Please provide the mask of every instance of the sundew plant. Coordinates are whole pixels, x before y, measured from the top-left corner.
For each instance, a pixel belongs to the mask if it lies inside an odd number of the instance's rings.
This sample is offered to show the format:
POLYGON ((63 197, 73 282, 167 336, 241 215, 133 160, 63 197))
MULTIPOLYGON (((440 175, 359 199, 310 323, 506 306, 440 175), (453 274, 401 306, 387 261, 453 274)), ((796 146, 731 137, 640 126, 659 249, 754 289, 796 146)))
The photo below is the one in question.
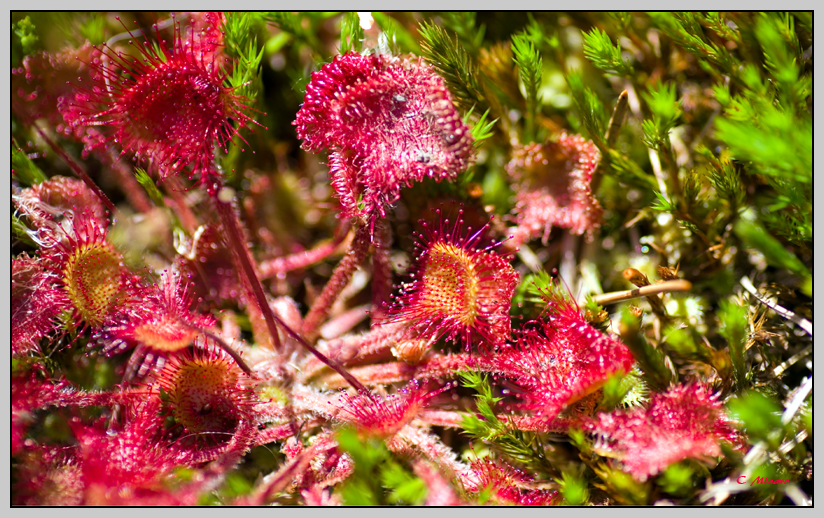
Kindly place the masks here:
POLYGON ((812 505, 812 445, 812 13, 291 13, 287 12, 83 13, 13 12, 11 52, 11 505, 126 505, 381 506, 812 505))

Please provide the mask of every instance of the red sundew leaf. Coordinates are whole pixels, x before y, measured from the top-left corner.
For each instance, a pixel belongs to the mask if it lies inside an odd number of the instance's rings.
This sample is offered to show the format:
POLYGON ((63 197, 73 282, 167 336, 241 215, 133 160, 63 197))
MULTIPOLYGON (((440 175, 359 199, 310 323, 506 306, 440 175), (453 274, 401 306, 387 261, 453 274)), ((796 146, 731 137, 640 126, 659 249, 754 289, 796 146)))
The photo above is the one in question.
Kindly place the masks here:
POLYGON ((97 58, 86 63, 96 74, 89 85, 75 82, 78 94, 60 104, 67 123, 76 130, 106 126, 112 129, 104 138, 87 140, 86 152, 108 142, 118 142, 124 153, 133 154, 137 159, 150 160, 162 179, 174 174, 179 174, 188 166, 192 167, 190 176, 199 175, 202 183, 211 189, 217 173, 213 163, 215 145, 227 151, 228 143, 238 137, 240 129, 257 123, 246 113, 251 110, 245 103, 246 99, 234 93, 232 88, 224 86, 225 72, 217 62, 216 54, 207 55, 207 48, 215 45, 213 38, 200 43, 201 31, 192 31, 185 44, 177 23, 171 49, 161 40, 159 53, 147 41, 131 40, 141 57, 132 57, 116 51, 106 45, 99 49, 97 58))
POLYGON ((105 355, 121 351, 140 343, 156 353, 169 353, 181 350, 191 345, 198 335, 215 324, 215 319, 209 315, 203 315, 191 312, 192 300, 188 285, 177 270, 165 270, 162 275, 160 284, 146 289, 142 303, 129 308, 118 316, 116 322, 112 322, 94 336, 103 343, 105 355))
POLYGON ((307 489, 301 490, 301 496, 303 497, 305 505, 313 507, 317 507, 342 506, 342 500, 338 494, 333 494, 331 490, 325 489, 321 486, 316 484, 307 489))
POLYGON ((223 26, 226 18, 223 12, 189 12, 189 29, 187 37, 183 38, 182 43, 183 47, 190 50, 195 54, 200 56, 202 62, 209 63, 214 60, 220 68, 230 64, 228 56, 222 51, 224 38, 223 26))
POLYGON ((428 391, 421 387, 421 383, 417 380, 413 380, 396 395, 389 395, 385 399, 375 395, 360 394, 353 396, 345 391, 340 397, 338 406, 343 412, 337 415, 343 420, 353 422, 357 427, 358 432, 367 435, 391 436, 398 432, 402 427, 417 415, 419 411, 425 407, 430 399, 451 387, 451 384, 434 391, 428 391))
POLYGON ((518 282, 518 276, 507 260, 487 248, 481 250, 475 246, 488 225, 473 233, 471 227, 465 236, 463 230, 462 211, 459 211, 457 222, 450 227, 449 220, 439 220, 435 229, 431 230, 423 223, 427 235, 417 234, 419 251, 411 273, 412 281, 403 286, 390 315, 389 322, 403 322, 415 331, 414 339, 429 340, 445 336, 450 340, 460 339, 468 351, 473 343, 480 343, 483 348, 503 343, 511 337, 511 330, 509 313, 514 290, 518 282))
MULTIPOLYGON (((70 135, 71 131, 65 124, 63 115, 58 106, 72 104, 81 93, 69 83, 91 83, 97 58, 93 47, 88 43, 78 49, 69 49, 56 53, 39 52, 25 58, 21 67, 12 71, 12 92, 23 101, 23 105, 32 119, 46 118, 59 133, 70 135)), ((78 132, 75 137, 82 138, 82 132, 78 132)))
POLYGON ((55 277, 43 267, 40 260, 24 254, 12 260, 12 291, 11 295, 12 325, 11 331, 13 356, 23 356, 33 351, 39 351, 39 340, 57 328, 55 318, 71 305, 63 292, 55 286, 55 277))
POLYGON ((590 187, 592 175, 601 158, 600 153, 593 143, 578 135, 561 134, 557 141, 543 144, 532 143, 514 150, 512 159, 506 167, 508 173, 515 180, 516 204, 514 211, 517 227, 515 239, 518 243, 542 236, 545 242, 553 226, 570 229, 574 233, 579 234, 596 229, 600 224, 603 212, 590 187))
POLYGON ((12 505, 39 506, 82 506, 84 485, 80 468, 76 456, 76 448, 44 446, 30 448, 16 455, 18 475, 11 491, 12 505))
POLYGON ((530 410, 550 421, 571 404, 599 389, 613 374, 630 371, 634 362, 631 352, 620 342, 601 333, 588 324, 573 303, 565 300, 549 301, 549 319, 540 322, 539 327, 524 329, 516 344, 504 346, 497 354, 479 359, 479 364, 483 369, 512 378, 521 390, 521 402, 513 405, 515 409, 530 410))
POLYGON ((186 490, 174 495, 164 484, 164 478, 179 465, 176 450, 160 437, 163 425, 159 398, 152 397, 131 407, 127 413, 128 419, 123 429, 118 431, 106 430, 102 423, 92 426, 73 422, 72 427, 79 446, 78 457, 85 486, 85 505, 194 505, 198 491, 186 490))
POLYGON ((409 57, 405 58, 349 53, 338 57, 313 74, 306 93, 305 101, 294 123, 305 150, 317 152, 324 148, 333 151, 329 159, 331 182, 340 199, 343 216, 385 217, 385 208, 397 200, 402 186, 408 186, 427 177, 440 181, 444 179, 452 180, 469 165, 473 155, 472 137, 453 104, 451 96, 441 78, 419 58, 409 57))
POLYGON ((39 228, 70 211, 77 214, 88 210, 102 227, 107 220, 105 208, 97 195, 87 187, 83 181, 78 179, 57 176, 29 188, 21 190, 12 197, 15 207, 30 220, 35 227, 39 228))
POLYGON ((168 395, 169 403, 176 421, 182 425, 186 431, 194 435, 195 443, 205 437, 207 442, 224 443, 240 428, 243 422, 249 419, 252 407, 259 402, 249 387, 250 380, 240 369, 232 358, 221 349, 215 346, 199 347, 171 357, 157 377, 159 384, 168 395))
POLYGON ((533 480, 528 475, 505 464, 497 464, 488 458, 473 461, 471 467, 475 480, 465 482, 466 488, 469 492, 475 493, 490 489, 492 498, 499 503, 529 506, 545 506, 557 504, 560 499, 559 492, 552 490, 539 490, 529 488, 533 480))
POLYGON ((93 213, 88 209, 79 214, 68 213, 65 220, 59 225, 52 224, 40 230, 39 237, 42 241, 44 267, 48 270, 73 307, 76 325, 83 322, 95 329, 99 328, 125 307, 136 301, 136 286, 134 278, 122 261, 122 256, 106 239, 107 231, 93 213))
POLYGON ((672 464, 688 458, 707 461, 722 454, 719 442, 733 440, 734 433, 725 420, 722 405, 717 395, 712 395, 708 389, 699 384, 674 386, 665 393, 654 394, 647 408, 641 407, 626 411, 622 410, 598 414, 595 418, 585 419, 583 429, 598 436, 594 448, 598 454, 618 459, 632 476, 643 483, 649 476, 658 474, 672 464))

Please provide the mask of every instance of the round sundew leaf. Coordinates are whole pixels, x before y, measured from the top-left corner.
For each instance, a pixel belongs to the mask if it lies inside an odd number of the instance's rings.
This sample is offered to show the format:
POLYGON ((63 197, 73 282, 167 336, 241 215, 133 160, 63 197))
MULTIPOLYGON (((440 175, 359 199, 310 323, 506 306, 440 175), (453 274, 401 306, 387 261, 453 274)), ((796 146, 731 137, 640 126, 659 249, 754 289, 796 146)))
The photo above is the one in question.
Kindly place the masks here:
POLYGON ((122 267, 120 257, 110 244, 103 242, 95 242, 82 247, 69 256, 64 271, 64 280, 68 296, 75 308, 86 322, 93 326, 99 326, 111 313, 118 301, 121 288, 121 275, 122 267))

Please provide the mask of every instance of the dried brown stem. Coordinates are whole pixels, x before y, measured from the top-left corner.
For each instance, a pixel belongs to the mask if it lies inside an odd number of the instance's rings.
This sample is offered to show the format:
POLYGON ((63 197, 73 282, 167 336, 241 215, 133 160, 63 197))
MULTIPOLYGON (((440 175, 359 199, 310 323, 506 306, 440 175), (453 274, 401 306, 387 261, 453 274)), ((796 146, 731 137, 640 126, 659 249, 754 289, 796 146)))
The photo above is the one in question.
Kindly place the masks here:
MULTIPOLYGON (((607 129, 605 136, 606 145, 610 149, 614 148, 616 142, 621 128, 625 121, 629 109, 628 96, 627 90, 624 90, 619 96, 607 129)), ((591 189, 592 193, 597 193, 599 187, 603 176, 603 171, 599 164, 592 173, 591 182, 591 189)))
POLYGON ((661 293, 689 291, 692 287, 691 282, 684 280, 672 280, 631 290, 613 292, 594 296, 593 301, 600 305, 606 305, 633 299, 639 297, 653 295, 661 293))

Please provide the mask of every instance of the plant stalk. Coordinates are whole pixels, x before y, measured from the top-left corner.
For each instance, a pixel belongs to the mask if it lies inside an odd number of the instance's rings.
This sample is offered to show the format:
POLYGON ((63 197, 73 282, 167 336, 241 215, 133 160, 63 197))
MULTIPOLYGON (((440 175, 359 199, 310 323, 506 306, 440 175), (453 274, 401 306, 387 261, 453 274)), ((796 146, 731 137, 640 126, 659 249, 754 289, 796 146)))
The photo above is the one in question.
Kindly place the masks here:
POLYGON ((275 314, 267 301, 261 285, 253 266, 232 206, 230 201, 224 201, 221 197, 222 189, 216 189, 217 195, 213 197, 222 223, 230 241, 230 245, 237 254, 243 270, 253 290, 277 349, 281 349, 276 325, 281 326, 286 333, 301 344, 321 361, 342 376, 355 389, 365 394, 370 394, 366 387, 361 383, 337 362, 325 356, 312 346, 306 340, 287 325, 275 314))

